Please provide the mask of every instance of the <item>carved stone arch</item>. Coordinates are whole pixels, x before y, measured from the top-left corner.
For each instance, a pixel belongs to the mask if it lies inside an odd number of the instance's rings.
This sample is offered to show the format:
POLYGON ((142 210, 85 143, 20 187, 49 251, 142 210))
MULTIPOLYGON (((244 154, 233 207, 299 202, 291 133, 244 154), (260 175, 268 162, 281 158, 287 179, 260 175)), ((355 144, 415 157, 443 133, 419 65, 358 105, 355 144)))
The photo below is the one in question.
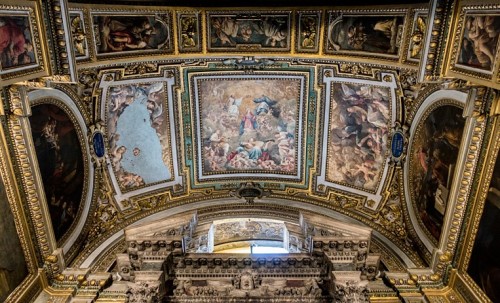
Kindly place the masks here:
MULTIPOLYGON (((241 217, 272 218, 284 221, 290 236, 294 235, 298 237, 302 232, 302 227, 298 224, 301 212, 320 215, 324 222, 326 218, 359 226, 363 229, 367 228, 366 224, 332 210, 317 206, 308 205, 295 201, 273 198, 271 203, 259 204, 259 209, 230 199, 205 201, 171 208, 154 214, 134 222, 131 226, 137 226, 163 219, 167 219, 188 212, 197 211, 198 228, 203 228, 204 222, 211 222, 216 219, 241 217)), ((108 269, 115 260, 111 256, 115 253, 123 253, 126 247, 124 243, 125 235, 123 230, 119 230, 93 246, 91 253, 82 254, 84 258, 78 259, 73 262, 72 267, 108 269)), ((398 256, 397 264, 391 268, 416 267, 422 265, 404 250, 384 235, 374 230, 371 237, 375 239, 377 244, 375 248, 379 247, 375 252, 381 254, 385 258, 393 259, 393 256, 398 256)), ((318 232, 317 236, 321 236, 321 230, 327 230, 320 225, 314 226, 318 232)), ((324 237, 332 234, 323 232, 324 237)), ((299 240, 306 240, 302 235, 299 240)), ((123 222, 129 226, 130 222, 123 222)), ((303 241, 298 241, 301 246, 303 241)), ((292 245, 298 243, 288 243, 292 245)))
POLYGON ((44 104, 48 104, 56 106, 63 110, 65 114, 69 117, 76 131, 82 154, 82 159, 84 166, 82 195, 80 201, 80 205, 76 215, 77 221, 72 223, 67 231, 58 242, 65 254, 75 249, 73 246, 84 228, 85 223, 88 216, 92 201, 94 186, 94 167, 91 162, 90 149, 88 142, 88 133, 86 120, 80 111, 78 106, 75 101, 66 93, 56 89, 43 89, 30 90, 27 95, 31 106, 44 104))

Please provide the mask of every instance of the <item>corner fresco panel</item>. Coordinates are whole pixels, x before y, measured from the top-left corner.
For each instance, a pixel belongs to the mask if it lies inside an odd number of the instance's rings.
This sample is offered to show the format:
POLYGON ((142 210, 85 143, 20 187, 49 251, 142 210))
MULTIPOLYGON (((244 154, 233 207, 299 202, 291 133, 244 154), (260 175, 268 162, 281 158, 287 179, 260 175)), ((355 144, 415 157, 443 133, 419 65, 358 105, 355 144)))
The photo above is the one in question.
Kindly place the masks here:
POLYGON ((327 39, 326 52, 330 53, 349 52, 363 52, 375 54, 394 56, 398 55, 402 38, 404 17, 395 15, 378 16, 362 16, 346 15, 339 13, 330 13, 328 21, 327 39))
POLYGON ((33 41, 33 37, 30 16, 14 15, 10 12, 4 11, 0 11, 0 71, 9 70, 37 64, 35 53, 35 44, 33 41))
POLYGON ((463 36, 460 45, 459 54, 457 64, 463 65, 469 67, 476 68, 491 72, 495 62, 495 55, 498 51, 500 28, 500 15, 466 14, 463 32, 463 36))
POLYGON ((384 168, 387 151, 388 129, 391 119, 390 101, 391 97, 389 88, 370 85, 343 83, 333 83, 331 94, 332 98, 330 112, 327 157, 327 179, 330 181, 373 192, 377 189, 384 168))
POLYGON ((245 50, 290 51, 290 12, 285 13, 267 14, 247 14, 209 13, 208 18, 209 41, 208 45, 210 50, 245 50))
POLYGON ((105 14, 107 15, 93 15, 93 19, 94 35, 97 52, 97 54, 150 53, 152 52, 163 53, 171 49, 171 42, 169 29, 170 23, 170 18, 168 14, 157 14, 127 15, 126 11, 122 14, 118 15, 105 14))
POLYGON ((300 79, 259 78, 246 78, 238 78, 198 80, 199 101, 201 126, 200 134, 202 143, 201 157, 203 174, 215 174, 237 172, 262 172, 295 175, 297 170, 297 147, 299 101, 301 90, 301 83, 300 79))
POLYGON ((169 164, 171 160, 170 147, 168 136, 169 132, 168 121, 168 110, 164 82, 149 83, 122 85, 109 87, 107 104, 109 152, 112 165, 117 181, 122 191, 127 191, 147 185, 155 184, 172 178, 169 164))
POLYGON ((56 239, 59 240, 68 230, 76 218, 81 203, 84 179, 84 170, 82 153, 76 130, 72 120, 60 107, 50 104, 41 104, 33 107, 30 121, 34 143, 47 202, 56 239))
POLYGON ((467 272, 493 302, 500 302, 500 290, 497 285, 500 285, 500 261, 498 257, 500 254, 500 158, 497 158, 490 184, 482 215, 473 248, 467 272))
POLYGON ((444 216, 448 202, 448 197, 463 132, 465 120, 462 116, 462 109, 452 105, 445 105, 435 109, 420 123, 412 142, 410 158, 410 191, 414 201, 415 210, 422 224, 437 242, 441 233, 444 216))
POLYGON ((0 247, 0 301, 4 302, 9 295, 24 279, 28 274, 23 252, 15 225, 13 215, 9 205, 3 181, 0 179, 0 247))

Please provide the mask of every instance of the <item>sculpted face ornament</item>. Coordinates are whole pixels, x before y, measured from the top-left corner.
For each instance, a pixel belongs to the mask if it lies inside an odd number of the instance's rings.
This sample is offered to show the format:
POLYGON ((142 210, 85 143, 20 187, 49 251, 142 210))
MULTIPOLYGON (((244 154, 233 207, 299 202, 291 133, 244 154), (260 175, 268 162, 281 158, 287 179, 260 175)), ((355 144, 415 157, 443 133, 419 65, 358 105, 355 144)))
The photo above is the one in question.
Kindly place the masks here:
POLYGON ((241 289, 244 290, 252 290, 254 287, 252 276, 248 274, 243 274, 241 278, 241 289))

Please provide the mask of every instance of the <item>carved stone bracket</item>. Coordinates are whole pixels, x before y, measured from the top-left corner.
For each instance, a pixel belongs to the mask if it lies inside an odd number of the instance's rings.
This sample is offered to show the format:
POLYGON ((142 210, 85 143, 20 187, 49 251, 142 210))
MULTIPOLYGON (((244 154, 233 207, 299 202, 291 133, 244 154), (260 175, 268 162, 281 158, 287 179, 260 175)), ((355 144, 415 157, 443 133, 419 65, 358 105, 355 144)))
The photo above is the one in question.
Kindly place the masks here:
POLYGON ((242 183, 239 189, 231 191, 230 195, 234 197, 241 198, 245 199, 247 203, 252 204, 256 198, 260 199, 271 194, 272 193, 268 190, 261 189, 259 185, 252 182, 248 182, 246 183, 242 183))

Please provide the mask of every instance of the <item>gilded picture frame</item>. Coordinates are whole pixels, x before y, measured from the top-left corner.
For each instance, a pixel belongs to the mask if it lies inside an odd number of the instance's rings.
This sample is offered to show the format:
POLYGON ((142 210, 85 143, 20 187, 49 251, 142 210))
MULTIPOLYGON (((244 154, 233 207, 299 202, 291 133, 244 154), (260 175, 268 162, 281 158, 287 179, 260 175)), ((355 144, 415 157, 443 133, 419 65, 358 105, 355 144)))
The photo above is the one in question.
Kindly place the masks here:
POLYGON ((299 53, 317 53, 319 50, 320 40, 319 40, 321 32, 320 31, 320 27, 322 20, 322 11, 297 11, 296 16, 297 23, 296 38, 296 51, 299 53))
POLYGON ((290 51, 291 47, 291 38, 292 32, 291 27, 292 15, 292 11, 268 11, 264 12, 254 11, 206 11, 207 33, 207 50, 212 52, 223 51, 248 51, 283 52, 290 51))
POLYGON ((190 52, 198 52, 202 50, 203 41, 201 31, 201 12, 193 11, 189 11, 185 12, 177 12, 177 28, 178 50, 183 53, 190 52))
POLYGON ((360 10, 356 9, 336 10, 327 11, 325 22, 324 53, 334 55, 343 55, 365 57, 375 57, 398 61, 403 49, 404 44, 405 30, 408 8, 386 10, 382 9, 372 10, 360 10))
MULTIPOLYGON (((17 182, 14 170, 14 164, 6 140, 6 131, 3 124, 0 125, 0 181, 2 184, 6 198, 3 202, 5 206, 10 207, 17 235, 11 235, 18 238, 19 243, 22 252, 19 252, 23 257, 27 271, 25 276, 17 286, 12 287, 8 290, 7 297, 3 298, 5 303, 29 301, 43 289, 43 279, 38 270, 37 249, 35 246, 36 240, 30 232, 30 225, 27 212, 25 212, 21 197, 21 190, 17 182)), ((2 227, 2 233, 7 233, 3 225, 2 227)), ((3 109, 3 103, 0 98, 0 104, 3 109)), ((6 214, 2 213, 3 218, 5 221, 6 214)), ((10 254, 14 250, 5 250, 10 254)), ((19 259, 17 256, 13 258, 19 259)), ((2 279, 2 283, 6 282, 2 279)), ((3 116, 3 111, 0 112, 3 116)))
MULTIPOLYGON (((492 185, 498 183, 498 175, 500 175, 499 163, 500 159, 500 116, 497 115, 491 118, 491 128, 487 130, 488 136, 486 140, 483 158, 483 165, 478 167, 477 180, 477 186, 469 201, 473 201, 468 211, 469 214, 463 224, 469 228, 464 229, 464 236, 461 241, 463 248, 457 252, 457 270, 452 272, 450 280, 450 285, 463 297, 469 302, 488 302, 495 301, 498 297, 493 298, 485 288, 485 284, 471 273, 472 268, 478 263, 473 260, 479 257, 473 255, 482 236, 485 232, 482 220, 485 215, 486 204, 494 205, 496 199, 491 200, 491 195, 496 195, 499 189, 492 190, 492 185)), ((483 252, 479 258, 481 263, 485 262, 486 266, 491 269, 498 269, 498 265, 493 266, 483 252)), ((489 230, 487 234, 496 235, 495 230, 489 230)), ((480 275, 486 274, 484 270, 480 275)), ((496 253, 494 249, 491 253, 496 253)))
POLYGON ((92 6, 89 10, 92 27, 92 34, 95 53, 98 60, 114 57, 119 57, 142 56, 160 54, 167 54, 173 52, 172 25, 172 14, 170 10, 164 9, 133 9, 125 7, 116 9, 102 8, 95 8, 92 6))
POLYGON ((499 76, 500 64, 499 60, 500 52, 500 4, 494 1, 474 2, 468 1, 460 4, 458 16, 454 32, 452 46, 449 51, 449 60, 447 64, 446 76, 459 78, 497 89, 500 89, 500 74, 499 76))
POLYGON ((46 50, 46 40, 44 35, 40 3, 36 1, 16 1, 11 4, 0 4, 0 39, 5 46, 0 51, 0 86, 8 85, 18 81, 36 78, 42 76, 47 76, 49 72, 46 50))

